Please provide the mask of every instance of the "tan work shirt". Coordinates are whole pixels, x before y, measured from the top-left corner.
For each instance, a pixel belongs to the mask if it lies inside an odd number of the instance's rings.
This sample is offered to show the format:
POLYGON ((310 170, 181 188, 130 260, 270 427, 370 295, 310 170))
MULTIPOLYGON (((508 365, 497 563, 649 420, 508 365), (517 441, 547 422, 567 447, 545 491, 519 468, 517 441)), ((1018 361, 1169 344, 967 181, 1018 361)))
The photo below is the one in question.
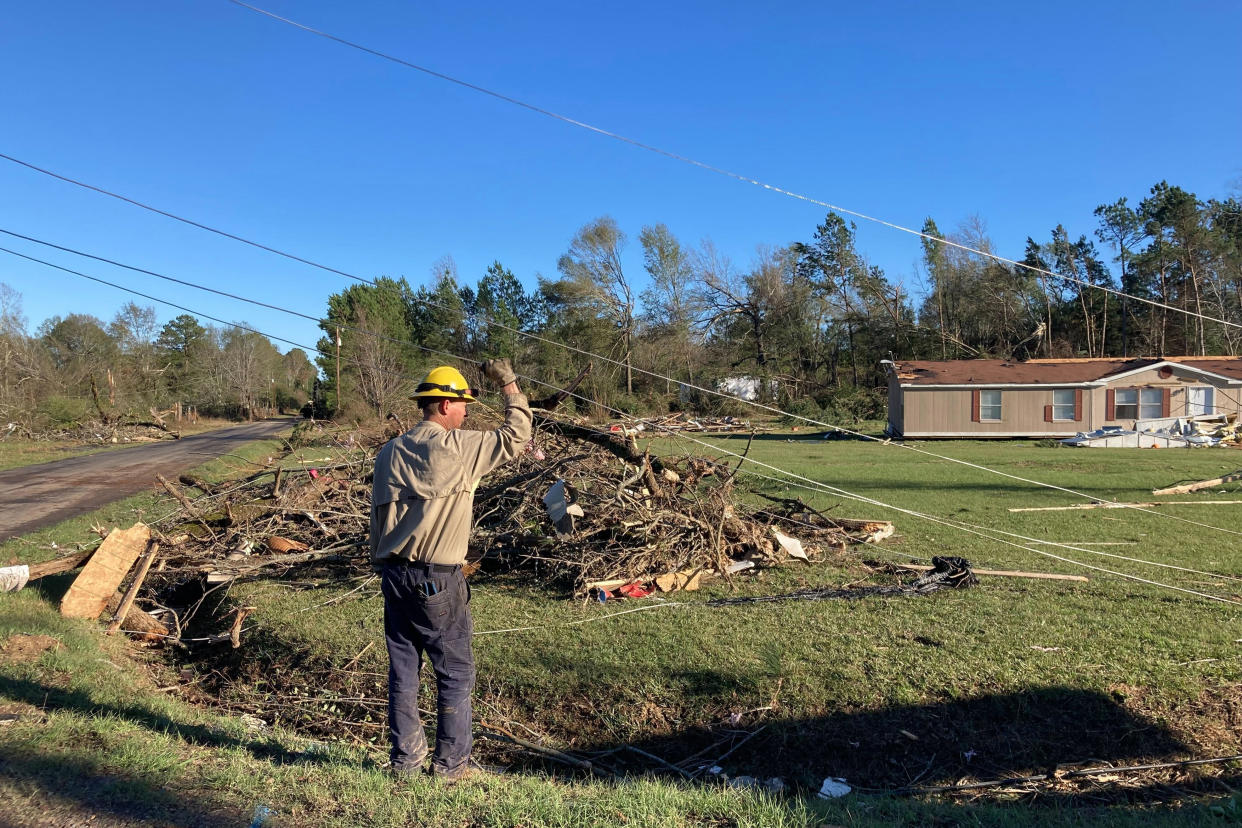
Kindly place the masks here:
POLYGON ((519 456, 531 437, 532 415, 526 397, 521 394, 506 395, 505 423, 493 431, 451 430, 426 420, 386 444, 376 456, 369 535, 373 564, 380 566, 389 556, 447 565, 464 564, 472 521, 473 493, 480 479, 493 469, 519 456))

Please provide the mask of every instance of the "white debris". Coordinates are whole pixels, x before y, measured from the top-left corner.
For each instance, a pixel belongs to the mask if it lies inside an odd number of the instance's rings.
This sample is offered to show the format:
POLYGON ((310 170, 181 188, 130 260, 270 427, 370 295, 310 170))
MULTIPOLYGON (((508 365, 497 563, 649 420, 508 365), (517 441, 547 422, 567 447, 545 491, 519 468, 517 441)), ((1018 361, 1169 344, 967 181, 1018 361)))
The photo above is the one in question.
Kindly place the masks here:
POLYGON ((21 590, 26 584, 29 578, 29 567, 26 565, 18 565, 0 568, 0 592, 13 592, 21 590))
POLYGON ((774 527, 771 527, 771 531, 776 540, 783 549, 792 557, 808 561, 808 557, 800 541, 782 533, 774 527))
POLYGON ((824 780, 817 796, 822 799, 830 799, 843 797, 851 792, 852 788, 847 784, 845 779, 836 777, 829 777, 824 780))
POLYGON ((579 505, 569 503, 566 490, 566 481, 562 479, 557 481, 548 491, 543 498, 543 502, 550 518, 559 536, 573 534, 573 517, 581 517, 585 514, 579 505))

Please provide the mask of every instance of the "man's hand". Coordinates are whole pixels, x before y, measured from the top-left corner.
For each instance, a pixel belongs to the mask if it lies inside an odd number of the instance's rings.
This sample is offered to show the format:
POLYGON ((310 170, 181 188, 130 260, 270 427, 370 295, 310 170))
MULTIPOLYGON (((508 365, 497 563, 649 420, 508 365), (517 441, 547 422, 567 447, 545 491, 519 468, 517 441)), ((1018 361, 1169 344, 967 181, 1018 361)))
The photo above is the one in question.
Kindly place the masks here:
POLYGON ((517 377, 508 358, 487 359, 481 363, 481 368, 488 379, 500 386, 504 386, 517 382, 517 377))

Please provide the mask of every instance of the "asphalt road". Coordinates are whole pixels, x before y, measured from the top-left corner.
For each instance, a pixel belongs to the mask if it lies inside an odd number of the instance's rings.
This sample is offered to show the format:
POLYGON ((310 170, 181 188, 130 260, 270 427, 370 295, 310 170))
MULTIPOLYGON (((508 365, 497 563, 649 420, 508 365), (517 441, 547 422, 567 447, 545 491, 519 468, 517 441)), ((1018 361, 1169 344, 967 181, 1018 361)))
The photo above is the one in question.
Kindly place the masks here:
POLYGON ((272 437, 288 431, 296 421, 286 418, 263 421, 197 434, 173 441, 155 443, 0 471, 0 542, 94 510, 111 502, 157 486, 156 474, 172 477, 252 441, 272 437))

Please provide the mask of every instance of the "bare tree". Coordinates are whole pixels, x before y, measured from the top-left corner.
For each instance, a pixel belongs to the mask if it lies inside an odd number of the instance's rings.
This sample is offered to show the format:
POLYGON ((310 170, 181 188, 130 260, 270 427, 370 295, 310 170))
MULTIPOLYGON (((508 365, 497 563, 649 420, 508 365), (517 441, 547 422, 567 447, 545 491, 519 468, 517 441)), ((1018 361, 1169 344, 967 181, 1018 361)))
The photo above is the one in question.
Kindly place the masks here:
POLYGON ((613 218, 605 216, 584 225, 573 237, 569 249, 558 261, 558 267, 563 277, 556 287, 568 302, 577 304, 616 327, 626 378, 626 393, 633 393, 633 375, 632 358, 635 321, 635 305, 633 293, 623 270, 620 255, 627 239, 613 218))
POLYGON ((382 416, 385 409, 391 405, 392 401, 411 392, 410 381, 405 375, 405 350, 385 333, 384 329, 371 320, 366 307, 357 305, 351 325, 353 329, 348 355, 361 399, 372 408, 377 416, 382 416))

